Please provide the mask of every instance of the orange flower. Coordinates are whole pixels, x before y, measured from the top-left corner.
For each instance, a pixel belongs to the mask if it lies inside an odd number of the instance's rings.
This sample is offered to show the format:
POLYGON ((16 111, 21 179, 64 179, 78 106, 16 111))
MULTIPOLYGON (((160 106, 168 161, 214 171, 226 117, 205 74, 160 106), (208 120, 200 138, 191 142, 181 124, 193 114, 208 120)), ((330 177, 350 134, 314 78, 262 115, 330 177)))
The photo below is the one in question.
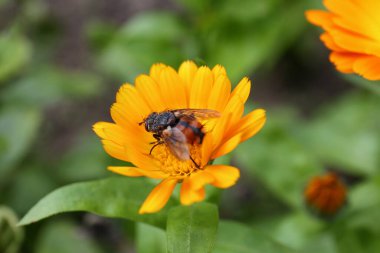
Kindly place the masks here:
POLYGON ((211 70, 207 67, 197 67, 192 61, 186 61, 180 67, 178 72, 172 68, 163 64, 156 64, 152 66, 149 75, 141 75, 136 78, 135 85, 125 84, 121 87, 116 97, 116 102, 111 109, 111 115, 115 123, 99 122, 94 125, 94 131, 102 140, 105 151, 115 158, 133 163, 136 167, 108 167, 109 170, 126 176, 135 177, 143 176, 163 180, 151 192, 140 209, 139 213, 150 213, 159 211, 165 205, 177 183, 182 183, 180 193, 180 200, 182 204, 187 205, 201 201, 205 198, 205 191, 204 187, 207 183, 220 188, 227 188, 235 184, 240 174, 237 168, 226 165, 210 165, 210 161, 232 151, 240 143, 256 134, 263 126, 266 119, 264 110, 260 109, 255 110, 243 117, 244 105, 249 95, 251 84, 247 78, 243 78, 231 93, 231 85, 224 68, 218 64, 211 70), (153 143, 158 141, 153 137, 153 132, 148 132, 142 123, 153 112, 161 112, 185 108, 194 109, 205 109, 219 112, 220 117, 199 120, 203 126, 204 138, 200 143, 186 144, 190 158, 181 160, 175 156, 167 143, 159 144, 152 150, 153 143))
POLYGON ((319 214, 324 215, 334 215, 343 207, 346 202, 347 193, 346 191, 346 187, 338 176, 334 172, 329 172, 322 176, 314 177, 308 184, 304 192, 304 197, 307 204, 315 211, 319 214))
POLYGON ((338 70, 344 73, 356 73, 370 80, 380 80, 380 0, 324 0, 324 4, 329 11, 312 10, 305 13, 308 21, 318 26, 322 27, 325 31, 320 37, 326 46, 332 51, 330 55, 330 61, 333 62, 338 70))

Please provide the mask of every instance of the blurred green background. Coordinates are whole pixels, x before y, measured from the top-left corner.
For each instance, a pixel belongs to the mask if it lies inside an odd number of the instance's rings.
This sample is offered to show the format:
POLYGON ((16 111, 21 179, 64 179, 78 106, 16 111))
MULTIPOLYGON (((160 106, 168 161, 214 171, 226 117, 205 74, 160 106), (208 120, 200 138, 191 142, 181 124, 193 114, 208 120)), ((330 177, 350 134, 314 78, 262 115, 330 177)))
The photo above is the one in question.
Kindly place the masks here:
MULTIPOLYGON (((340 75, 328 60, 328 52, 318 39, 320 32, 305 21, 303 10, 322 7, 320 1, 288 0, 98 0, 0 0, 0 252, 49 253, 96 252, 165 252, 165 241, 162 237, 162 230, 140 223, 102 218, 88 213, 74 213, 57 216, 26 227, 17 227, 16 223, 36 202, 52 190, 69 183, 113 176, 106 169, 107 165, 123 164, 106 155, 91 128, 96 121, 110 121, 109 110, 119 86, 125 82, 132 82, 139 73, 147 73, 152 63, 161 62, 177 68, 182 61, 192 59, 200 64, 225 66, 232 81, 235 85, 244 76, 249 76, 254 84, 247 110, 258 106, 267 109, 267 124, 259 134, 241 145, 232 153, 231 162, 243 171, 239 184, 221 194, 220 217, 247 224, 246 240, 250 240, 250 229, 283 245, 301 252, 349 253, 368 252, 380 252, 380 83, 363 81, 360 77, 340 75), (334 218, 321 219, 307 211, 303 203, 303 189, 310 178, 327 170, 332 169, 344 177, 349 188, 349 200, 343 211, 334 218)), ((215 252, 227 252, 217 242, 215 252)))

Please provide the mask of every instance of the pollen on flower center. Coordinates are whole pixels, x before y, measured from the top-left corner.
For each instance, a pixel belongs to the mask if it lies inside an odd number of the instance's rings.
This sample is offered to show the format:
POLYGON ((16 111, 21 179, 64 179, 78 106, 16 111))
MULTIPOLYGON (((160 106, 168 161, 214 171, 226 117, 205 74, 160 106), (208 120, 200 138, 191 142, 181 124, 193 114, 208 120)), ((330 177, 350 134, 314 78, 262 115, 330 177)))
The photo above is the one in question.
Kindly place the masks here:
MULTIPOLYGON (((162 171, 172 177, 183 178, 189 176, 193 173, 199 170, 192 160, 187 160, 184 161, 180 160, 172 154, 168 147, 164 144, 158 146, 152 151, 152 155, 155 160, 157 160, 162 171)), ((189 145, 189 149, 191 157, 197 164, 201 166, 201 145, 189 145)))

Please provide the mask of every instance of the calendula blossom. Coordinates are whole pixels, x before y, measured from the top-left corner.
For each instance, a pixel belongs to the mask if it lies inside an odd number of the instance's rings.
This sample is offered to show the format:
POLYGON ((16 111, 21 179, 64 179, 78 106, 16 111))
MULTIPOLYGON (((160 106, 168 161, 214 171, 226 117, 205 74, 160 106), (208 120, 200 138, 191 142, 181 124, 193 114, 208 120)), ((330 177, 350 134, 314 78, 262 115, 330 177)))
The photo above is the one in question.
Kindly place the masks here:
POLYGON ((338 70, 344 73, 356 73, 370 80, 380 80, 380 0, 324 0, 323 3, 329 11, 311 10, 306 12, 307 19, 312 23, 323 28, 326 31, 320 37, 326 46, 332 51, 330 55, 330 61, 333 62, 338 70))
POLYGON ((135 85, 125 84, 121 87, 116 96, 116 100, 111 109, 111 116, 115 123, 99 122, 93 126, 95 132, 101 138, 105 151, 110 155, 115 158, 132 163, 136 167, 108 167, 110 171, 130 177, 138 177, 142 176, 162 180, 150 193, 139 210, 139 214, 156 212, 165 206, 177 184, 181 182, 180 197, 180 202, 185 205, 201 201, 205 198, 205 185, 210 184, 219 188, 227 188, 235 184, 240 174, 237 168, 227 165, 209 165, 211 161, 232 151, 240 143, 255 135, 263 126, 266 120, 265 111, 261 109, 256 109, 243 117, 244 105, 250 93, 251 84, 248 78, 243 78, 232 92, 230 81, 224 68, 218 65, 211 69, 205 66, 199 67, 192 61, 183 62, 178 71, 161 63, 155 64, 151 67, 149 75, 141 75, 136 78, 135 85), (214 110, 219 112, 221 116, 216 118, 200 121, 204 126, 205 135, 201 144, 189 144, 189 151, 194 162, 190 160, 180 160, 174 156, 165 143, 154 148, 151 154, 152 143, 157 141, 151 132, 147 132, 142 122, 153 112, 159 112, 185 108, 214 110))
POLYGON ((304 192, 304 197, 306 204, 320 215, 324 215, 331 216, 337 214, 340 209, 344 206, 347 200, 347 192, 345 184, 341 180, 338 175, 332 172, 329 172, 321 176, 317 176, 311 179, 306 188, 304 192))

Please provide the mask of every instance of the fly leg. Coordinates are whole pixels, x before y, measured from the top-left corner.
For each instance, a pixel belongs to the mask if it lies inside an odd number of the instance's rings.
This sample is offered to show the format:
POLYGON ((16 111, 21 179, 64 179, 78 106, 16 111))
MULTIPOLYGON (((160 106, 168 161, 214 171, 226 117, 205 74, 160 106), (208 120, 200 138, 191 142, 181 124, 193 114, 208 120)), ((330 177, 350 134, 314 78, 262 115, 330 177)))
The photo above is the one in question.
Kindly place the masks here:
POLYGON ((159 134, 153 134, 153 137, 158 141, 151 142, 148 144, 157 144, 158 142, 162 142, 161 137, 159 134))
POLYGON ((150 150, 149 154, 150 156, 152 152, 155 147, 159 145, 164 144, 164 141, 158 141, 151 144, 154 144, 150 150))
POLYGON ((191 156, 189 156, 191 161, 193 162, 197 169, 201 169, 201 168, 194 160, 191 156))
POLYGON ((165 141, 161 140, 161 136, 158 134, 153 134, 153 137, 158 141, 152 142, 149 144, 154 144, 150 150, 149 154, 150 156, 152 152, 155 147, 159 145, 164 144, 164 142, 165 141))

